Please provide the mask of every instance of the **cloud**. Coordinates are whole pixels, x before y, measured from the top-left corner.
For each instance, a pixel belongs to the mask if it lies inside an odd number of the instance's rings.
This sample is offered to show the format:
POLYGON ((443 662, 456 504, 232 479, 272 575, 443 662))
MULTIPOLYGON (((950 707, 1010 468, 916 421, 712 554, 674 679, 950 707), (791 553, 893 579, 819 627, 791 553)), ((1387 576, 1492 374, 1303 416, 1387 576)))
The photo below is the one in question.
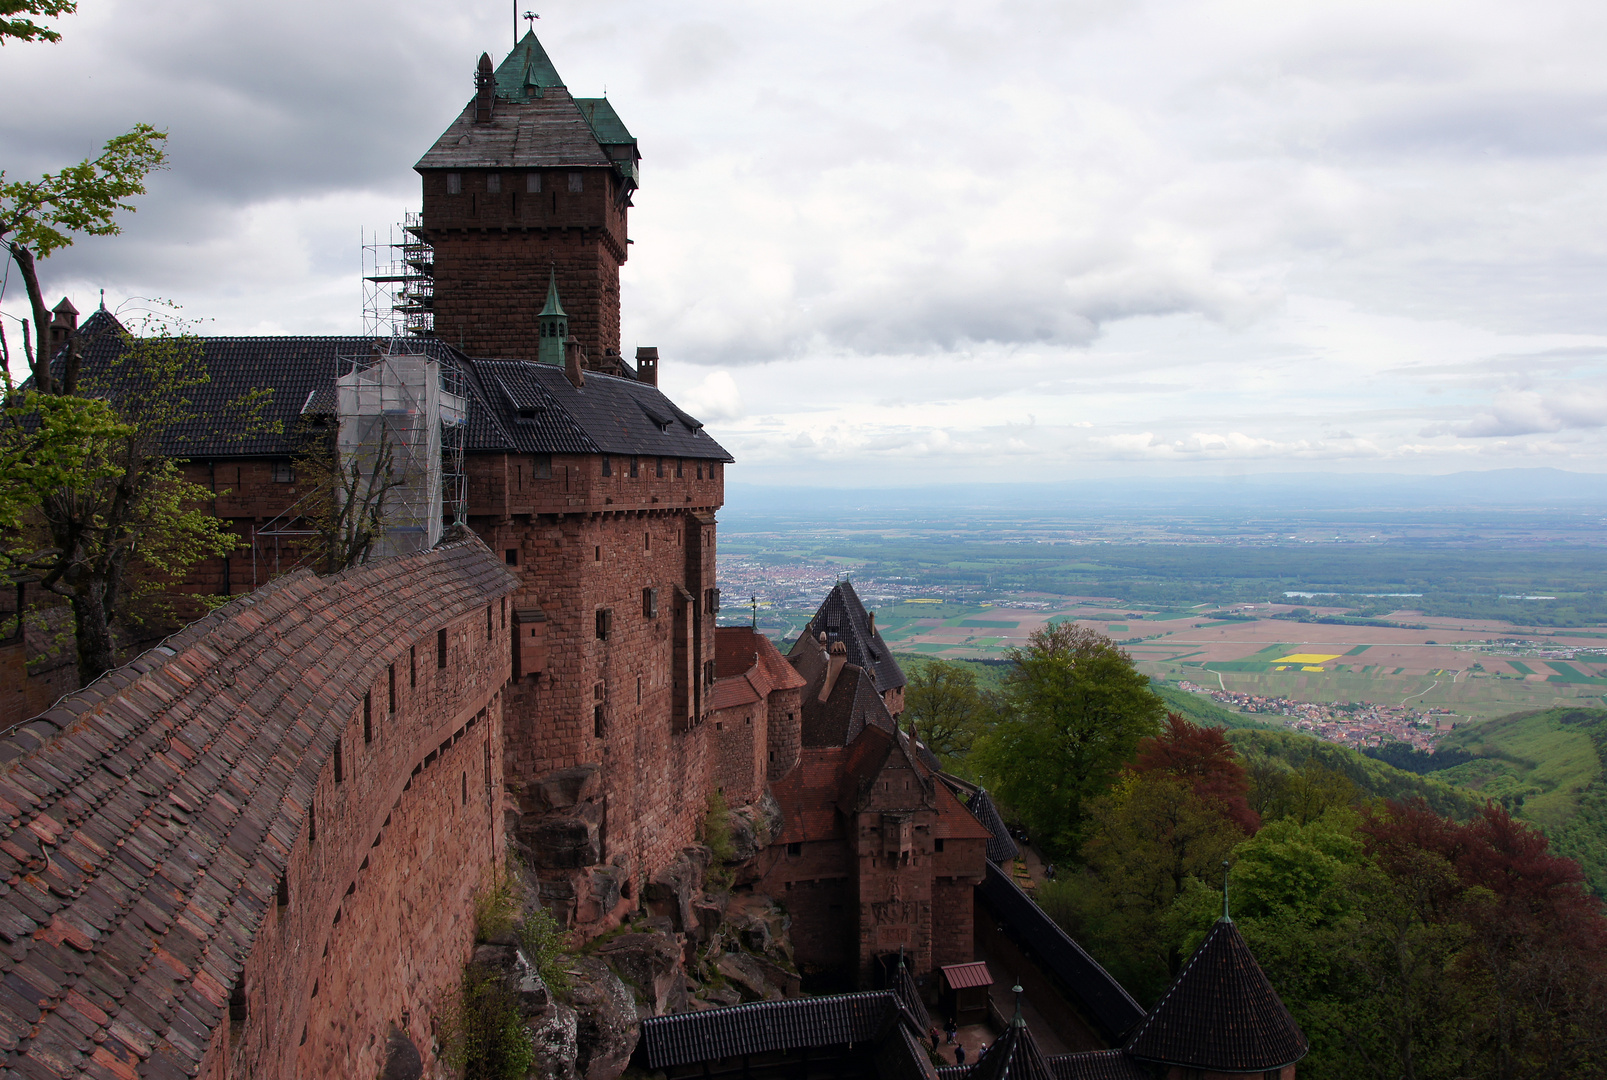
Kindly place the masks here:
POLYGON ((1551 433, 1574 429, 1595 429, 1607 426, 1607 394, 1599 390, 1584 390, 1562 395, 1546 395, 1533 391, 1514 391, 1501 394, 1489 409, 1464 422, 1432 424, 1422 430, 1423 437, 1451 435, 1461 438, 1509 437, 1541 433, 1551 433))
POLYGON ((744 411, 742 398, 734 379, 727 371, 717 370, 709 373, 694 387, 680 396, 680 402, 686 409, 705 423, 736 420, 742 418, 744 411))

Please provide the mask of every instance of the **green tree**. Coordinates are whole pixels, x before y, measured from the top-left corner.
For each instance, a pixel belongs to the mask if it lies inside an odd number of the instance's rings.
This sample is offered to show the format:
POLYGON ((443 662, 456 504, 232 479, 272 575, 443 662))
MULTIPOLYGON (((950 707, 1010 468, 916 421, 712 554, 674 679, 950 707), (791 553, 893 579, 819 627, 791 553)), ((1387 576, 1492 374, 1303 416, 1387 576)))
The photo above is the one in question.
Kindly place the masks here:
MULTIPOLYGON (((30 459, 29 466, 0 474, 0 507, 7 507, 20 529, 7 550, 9 564, 39 573, 44 589, 66 598, 72 609, 81 686, 117 664, 114 626, 138 624, 143 608, 193 564, 209 556, 226 554, 238 542, 221 521, 203 509, 212 492, 185 479, 164 446, 174 429, 197 418, 188 393, 208 380, 198 338, 151 319, 143 336, 123 332, 121 354, 108 372, 86 381, 82 396, 51 395, 7 386, 6 407, 0 433, 0 460, 30 459)), ((265 396, 250 393, 232 404, 231 416, 219 419, 245 433, 263 429, 257 421, 265 396)))
POLYGON ((1108 637, 1062 622, 1035 631, 1025 648, 1011 650, 1012 669, 1007 677, 999 721, 976 744, 971 758, 995 795, 1026 822, 1041 846, 1058 857, 1073 858, 1081 843, 1085 821, 1085 802, 1106 790, 1144 737, 1157 734, 1166 708, 1128 658, 1108 637))
POLYGON ((25 42, 37 40, 52 42, 59 41, 61 36, 58 31, 34 22, 29 16, 53 17, 76 12, 76 0, 0 0, 0 45, 4 45, 7 38, 13 38, 25 42))
POLYGON ((987 702, 978 686, 975 673, 964 665, 933 658, 913 666, 905 691, 905 714, 916 723, 920 739, 941 758, 967 754, 988 710, 987 702))

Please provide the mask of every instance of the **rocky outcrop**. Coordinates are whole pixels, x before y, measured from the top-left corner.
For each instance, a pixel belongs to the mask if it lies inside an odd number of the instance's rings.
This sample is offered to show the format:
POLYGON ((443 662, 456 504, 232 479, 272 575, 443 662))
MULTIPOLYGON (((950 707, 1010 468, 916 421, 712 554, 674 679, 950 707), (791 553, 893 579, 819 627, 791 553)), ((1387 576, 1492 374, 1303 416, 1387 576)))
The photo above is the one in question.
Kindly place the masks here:
POLYGON ((387 1039, 385 1064, 380 1074, 380 1080, 420 1080, 423 1075, 423 1061, 418 1048, 404 1032, 392 1025, 387 1039))
POLYGON ((576 1065, 578 1054, 578 1019, 575 1010, 556 1001, 543 1015, 530 1021, 528 1025, 535 1053, 535 1062, 526 1080, 579 1080, 576 1065))
POLYGON ((753 859, 781 833, 784 822, 780 806, 767 787, 758 803, 737 809, 728 815, 734 852, 729 862, 740 864, 753 859))
POLYGON ((686 933, 697 923, 692 910, 693 901, 698 895, 713 854, 703 845, 691 845, 683 849, 671 864, 652 878, 643 891, 643 899, 646 907, 654 916, 668 917, 675 932, 686 933))
POLYGON ((643 1013, 654 1016, 663 1015, 670 1011, 678 990, 683 988, 684 975, 682 965, 683 949, 681 936, 666 932, 626 933, 609 941, 598 949, 598 954, 628 983, 636 989, 643 1013))
POLYGON ((634 997, 629 988, 600 958, 585 957, 573 959, 571 999, 577 1018, 577 1044, 576 1073, 587 1080, 612 1080, 622 1074, 636 1045, 640 1029, 634 997))

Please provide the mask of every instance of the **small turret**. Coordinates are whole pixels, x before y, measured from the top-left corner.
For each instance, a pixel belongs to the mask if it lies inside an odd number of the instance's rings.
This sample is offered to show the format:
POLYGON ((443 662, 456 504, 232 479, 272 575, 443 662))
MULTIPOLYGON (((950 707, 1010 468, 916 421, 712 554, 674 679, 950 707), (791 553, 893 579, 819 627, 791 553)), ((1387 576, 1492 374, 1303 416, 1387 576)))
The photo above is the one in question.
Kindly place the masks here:
POLYGON ((68 298, 64 297, 53 309, 53 317, 48 329, 51 352, 55 351, 65 344, 68 338, 77 326, 79 312, 68 298))
POLYGON ((568 318, 561 304, 556 284, 556 272, 554 267, 551 273, 546 304, 537 317, 539 340, 537 354, 538 362, 562 368, 566 363, 565 344, 569 336, 568 327, 568 318))

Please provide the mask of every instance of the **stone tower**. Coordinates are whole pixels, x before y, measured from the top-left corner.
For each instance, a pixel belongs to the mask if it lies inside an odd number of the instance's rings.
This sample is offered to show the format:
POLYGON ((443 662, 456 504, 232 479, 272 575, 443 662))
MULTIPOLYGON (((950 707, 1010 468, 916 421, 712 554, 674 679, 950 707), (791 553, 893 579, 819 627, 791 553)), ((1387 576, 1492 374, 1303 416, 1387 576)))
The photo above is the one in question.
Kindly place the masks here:
POLYGON ((638 180, 637 145, 606 98, 572 98, 535 35, 528 32, 497 69, 483 53, 475 71, 475 97, 415 167, 422 177, 422 234, 434 249, 434 335, 474 356, 540 361, 538 323, 545 296, 562 292, 569 331, 584 349, 589 367, 616 370, 620 339, 619 267, 627 259, 627 212, 638 180))

